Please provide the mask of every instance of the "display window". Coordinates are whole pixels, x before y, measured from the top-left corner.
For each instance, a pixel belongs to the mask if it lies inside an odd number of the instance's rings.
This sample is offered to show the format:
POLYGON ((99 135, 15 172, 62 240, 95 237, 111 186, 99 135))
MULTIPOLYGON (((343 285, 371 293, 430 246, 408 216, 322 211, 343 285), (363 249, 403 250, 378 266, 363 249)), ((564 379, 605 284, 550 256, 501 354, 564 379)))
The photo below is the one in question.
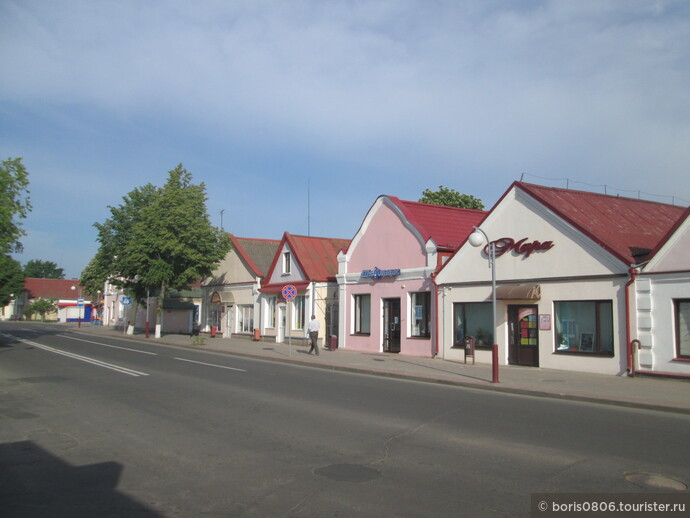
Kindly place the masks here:
POLYGON ((238 333, 246 333, 248 334, 253 332, 253 314, 254 310, 253 305, 242 305, 238 307, 238 333))
POLYGON ((690 360, 690 300, 674 300, 676 331, 676 357, 678 358, 690 360))
POLYGON ((465 338, 471 337, 475 339, 475 347, 479 348, 484 347, 489 348, 492 346, 494 338, 491 330, 493 326, 493 312, 491 303, 453 303, 454 333, 453 348, 465 348, 465 338))
POLYGON ((371 312, 371 294, 361 294, 359 295, 354 295, 354 305, 355 325, 354 330, 355 334, 370 334, 371 330, 370 326, 371 312))
POLYGON ((579 353, 608 356, 614 356, 613 314, 611 301, 561 301, 554 303, 555 316, 556 352, 561 353, 579 353))
POLYGON ((410 321, 412 325, 411 332, 411 337, 430 338, 431 316, 431 296, 430 292, 416 292, 410 294, 410 303, 411 314, 410 321))

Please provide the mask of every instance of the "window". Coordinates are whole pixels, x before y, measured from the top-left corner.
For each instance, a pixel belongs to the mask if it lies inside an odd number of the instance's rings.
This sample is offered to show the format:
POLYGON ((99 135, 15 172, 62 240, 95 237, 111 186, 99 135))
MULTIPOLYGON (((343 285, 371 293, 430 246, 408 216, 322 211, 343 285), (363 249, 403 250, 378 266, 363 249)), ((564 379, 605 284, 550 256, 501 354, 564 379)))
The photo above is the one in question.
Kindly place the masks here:
POLYGON ((416 337, 430 338, 431 302, 431 292, 417 292, 410 294, 411 312, 411 316, 410 321, 412 325, 411 336, 416 337))
POLYGON ((370 334, 370 324, 371 302, 371 294, 354 295, 354 303, 355 309, 354 313, 355 319, 355 325, 354 332, 357 334, 370 334))
POLYGON ((275 313, 276 297, 269 297, 264 301, 265 307, 264 305, 265 311, 265 328, 275 328, 275 313))
POLYGON ((674 300, 676 327, 676 341, 677 357, 679 358, 690 359, 690 300, 674 300))
POLYGON ((283 274, 287 274, 291 273, 291 253, 289 252, 284 252, 283 255, 283 274))
POLYGON ((609 356, 613 356, 613 317, 611 301, 565 301, 555 303, 556 352, 574 352, 609 356))
POLYGON ((242 305, 238 307, 238 333, 253 333, 253 305, 242 305))
POLYGON ((464 341, 466 337, 471 337, 475 338, 475 347, 490 347, 493 343, 493 311, 491 303, 454 303, 453 308, 454 328, 453 347, 465 348, 464 341))
POLYGON ((297 296, 294 300, 294 315, 293 320, 294 324, 293 329, 304 329, 305 323, 306 297, 302 295, 303 296, 297 296))

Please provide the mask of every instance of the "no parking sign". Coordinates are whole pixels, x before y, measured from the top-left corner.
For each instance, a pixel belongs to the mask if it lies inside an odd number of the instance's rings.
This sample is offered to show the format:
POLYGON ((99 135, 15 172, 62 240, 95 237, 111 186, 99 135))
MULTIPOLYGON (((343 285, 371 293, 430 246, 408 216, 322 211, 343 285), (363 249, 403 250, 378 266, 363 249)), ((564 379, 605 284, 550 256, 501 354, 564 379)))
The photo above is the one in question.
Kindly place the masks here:
POLYGON ((282 289, 282 295, 284 299, 288 300, 292 300, 296 297, 297 291, 294 285, 285 285, 282 289))

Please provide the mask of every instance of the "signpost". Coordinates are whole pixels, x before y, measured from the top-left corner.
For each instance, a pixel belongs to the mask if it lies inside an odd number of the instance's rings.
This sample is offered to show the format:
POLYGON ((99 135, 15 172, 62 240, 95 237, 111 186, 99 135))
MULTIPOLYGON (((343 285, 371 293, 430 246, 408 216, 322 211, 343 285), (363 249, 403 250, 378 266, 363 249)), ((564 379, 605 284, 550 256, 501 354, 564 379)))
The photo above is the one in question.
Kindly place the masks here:
MULTIPOLYGON (((129 306, 131 303, 131 298, 126 296, 122 296, 121 299, 121 305, 125 306, 129 306)), ((126 312, 126 308, 123 308, 123 326, 124 332, 126 335, 127 329, 126 312)))
POLYGON ((282 292, 283 298, 287 301, 288 305, 288 311, 286 329, 287 334, 288 332, 289 352, 289 356, 291 356, 291 333, 289 328, 291 320, 291 314, 290 307, 291 309, 293 299, 297 296, 297 291, 294 285, 287 284, 282 288, 282 292))

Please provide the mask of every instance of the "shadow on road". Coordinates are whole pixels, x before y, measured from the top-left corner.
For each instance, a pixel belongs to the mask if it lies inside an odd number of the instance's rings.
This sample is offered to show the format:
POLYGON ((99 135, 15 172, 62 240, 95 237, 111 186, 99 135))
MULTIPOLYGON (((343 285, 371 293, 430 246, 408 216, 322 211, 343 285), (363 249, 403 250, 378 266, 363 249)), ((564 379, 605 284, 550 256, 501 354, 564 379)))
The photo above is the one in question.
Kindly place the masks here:
POLYGON ((116 490, 123 468, 120 463, 107 462, 78 467, 69 465, 31 441, 0 444, 0 515, 4 518, 44 518, 143 517, 154 518, 162 515, 116 490))

